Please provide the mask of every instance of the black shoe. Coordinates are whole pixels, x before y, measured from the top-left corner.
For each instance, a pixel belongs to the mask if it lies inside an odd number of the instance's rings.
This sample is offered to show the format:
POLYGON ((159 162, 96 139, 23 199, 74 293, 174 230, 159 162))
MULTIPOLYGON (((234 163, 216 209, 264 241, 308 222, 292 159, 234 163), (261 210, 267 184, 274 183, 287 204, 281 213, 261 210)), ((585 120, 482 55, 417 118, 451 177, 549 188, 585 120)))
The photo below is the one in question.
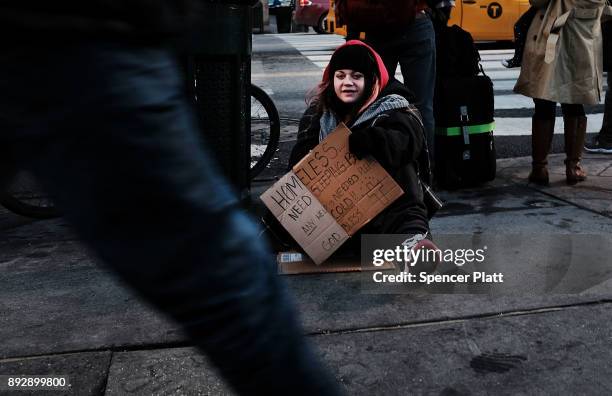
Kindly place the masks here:
POLYGON ((612 144, 608 144, 600 142, 598 136, 595 136, 590 143, 586 143, 584 147, 585 150, 590 153, 597 153, 612 154, 612 144))
POLYGON ((501 62, 504 67, 509 68, 514 68, 522 66, 520 61, 515 59, 516 58, 510 58, 512 59, 502 60, 501 62))

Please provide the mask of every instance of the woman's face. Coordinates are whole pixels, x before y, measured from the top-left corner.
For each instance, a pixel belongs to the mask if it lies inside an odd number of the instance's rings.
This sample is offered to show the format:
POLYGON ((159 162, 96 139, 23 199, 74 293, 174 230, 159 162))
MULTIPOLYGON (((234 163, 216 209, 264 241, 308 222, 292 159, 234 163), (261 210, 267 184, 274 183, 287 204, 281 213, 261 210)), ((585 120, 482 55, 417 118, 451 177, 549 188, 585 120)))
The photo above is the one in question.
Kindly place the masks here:
POLYGON ((348 104, 353 103, 360 99, 364 91, 365 81, 363 73, 347 69, 336 70, 334 74, 334 90, 337 97, 343 102, 348 104))

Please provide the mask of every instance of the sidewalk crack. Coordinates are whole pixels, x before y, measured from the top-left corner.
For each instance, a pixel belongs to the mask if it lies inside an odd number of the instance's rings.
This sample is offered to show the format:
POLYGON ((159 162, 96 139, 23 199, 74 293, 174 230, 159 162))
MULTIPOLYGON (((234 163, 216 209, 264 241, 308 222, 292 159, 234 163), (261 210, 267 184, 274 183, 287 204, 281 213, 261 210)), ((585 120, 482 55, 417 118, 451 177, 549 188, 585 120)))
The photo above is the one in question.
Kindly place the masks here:
POLYGON ((434 326, 450 324, 464 324, 471 321, 482 320, 492 320, 502 318, 559 312, 582 307, 611 304, 612 299, 603 299, 595 301, 589 301, 581 303, 530 309, 507 311, 509 312, 490 313, 469 315, 450 319, 429 320, 418 322, 393 325, 375 326, 361 328, 333 330, 331 331, 323 331, 316 333, 308 333, 309 336, 320 336, 337 335, 381 331, 390 331, 430 326, 434 326))
POLYGON ((111 349, 107 367, 106 368, 106 374, 102 385, 101 394, 105 395, 106 393, 108 383, 108 379, 110 374, 110 370, 114 356, 114 353, 111 349))

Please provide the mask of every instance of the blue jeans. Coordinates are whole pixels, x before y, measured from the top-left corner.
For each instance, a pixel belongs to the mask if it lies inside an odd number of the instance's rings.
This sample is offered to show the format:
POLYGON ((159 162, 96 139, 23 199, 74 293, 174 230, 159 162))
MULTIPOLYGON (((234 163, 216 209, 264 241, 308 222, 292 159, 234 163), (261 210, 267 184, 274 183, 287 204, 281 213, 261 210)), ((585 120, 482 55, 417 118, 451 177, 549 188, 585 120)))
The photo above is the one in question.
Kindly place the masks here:
POLYGON ((0 65, 0 147, 7 148, 41 179, 82 239, 111 267, 146 299, 181 323, 187 333, 239 393, 286 394, 337 394, 337 384, 321 366, 304 339, 291 301, 276 271, 275 263, 255 224, 238 206, 237 199, 204 149, 180 71, 171 52, 163 49, 134 47, 109 43, 73 44, 3 49, 3 60, 0 65))
POLYGON ((366 41, 380 54, 391 77, 393 76, 399 62, 405 85, 415 94, 415 104, 422 116, 430 155, 433 159, 434 151, 434 123, 433 103, 436 73, 436 58, 435 35, 433 24, 429 17, 425 16, 417 19, 402 32, 389 36, 388 32, 366 32, 366 41))

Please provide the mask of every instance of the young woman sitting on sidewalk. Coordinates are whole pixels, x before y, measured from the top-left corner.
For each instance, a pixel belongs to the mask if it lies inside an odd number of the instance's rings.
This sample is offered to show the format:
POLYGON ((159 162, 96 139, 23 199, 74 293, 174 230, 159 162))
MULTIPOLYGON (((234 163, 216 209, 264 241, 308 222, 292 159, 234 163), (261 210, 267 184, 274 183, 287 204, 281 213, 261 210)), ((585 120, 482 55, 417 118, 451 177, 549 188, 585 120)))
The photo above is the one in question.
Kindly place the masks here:
MULTIPOLYGON (((384 233, 429 235, 427 209, 423 200, 423 193, 418 174, 420 161, 427 160, 423 125, 418 110, 410 103, 411 93, 405 86, 395 79, 390 80, 384 64, 378 54, 363 42, 351 40, 336 50, 324 72, 322 81, 309 96, 309 118, 305 119, 290 157, 288 166, 292 167, 341 123, 346 124, 352 132, 349 138, 349 149, 358 159, 370 155, 380 163, 401 187, 405 193, 376 217, 362 229, 363 233, 379 234, 384 233)), ((354 243, 359 243, 359 238, 353 237, 354 243)))

